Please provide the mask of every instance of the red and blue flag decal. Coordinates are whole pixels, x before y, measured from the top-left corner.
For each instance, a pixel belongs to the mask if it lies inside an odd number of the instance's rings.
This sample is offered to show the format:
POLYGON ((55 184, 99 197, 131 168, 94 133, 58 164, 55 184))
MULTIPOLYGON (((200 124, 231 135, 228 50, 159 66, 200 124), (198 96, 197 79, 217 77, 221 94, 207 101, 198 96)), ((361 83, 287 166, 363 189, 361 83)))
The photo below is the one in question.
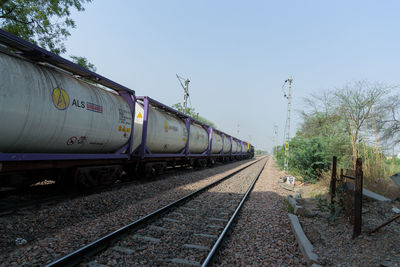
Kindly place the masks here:
POLYGON ((87 110, 95 112, 102 113, 103 111, 103 107, 100 105, 98 105, 93 103, 87 102, 87 106, 86 104, 87 110))

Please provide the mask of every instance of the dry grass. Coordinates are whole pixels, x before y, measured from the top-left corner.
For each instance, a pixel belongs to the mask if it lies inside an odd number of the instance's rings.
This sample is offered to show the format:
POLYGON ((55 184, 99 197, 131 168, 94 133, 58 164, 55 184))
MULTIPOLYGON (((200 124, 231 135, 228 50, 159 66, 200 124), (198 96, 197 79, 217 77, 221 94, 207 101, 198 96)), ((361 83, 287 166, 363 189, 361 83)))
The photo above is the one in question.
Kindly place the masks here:
MULTIPOLYGON (((394 174, 393 168, 385 168, 385 162, 381 158, 377 157, 366 157, 366 161, 364 158, 363 167, 364 187, 372 191, 382 195, 388 198, 393 199, 400 197, 400 188, 390 179, 390 175, 394 174), (378 160, 375 159, 378 158, 378 160)), ((331 175, 331 171, 328 171, 321 174, 320 179, 317 185, 321 187, 325 187, 328 191, 330 185, 331 175)), ((337 172, 340 176, 340 168, 339 166, 337 172)))

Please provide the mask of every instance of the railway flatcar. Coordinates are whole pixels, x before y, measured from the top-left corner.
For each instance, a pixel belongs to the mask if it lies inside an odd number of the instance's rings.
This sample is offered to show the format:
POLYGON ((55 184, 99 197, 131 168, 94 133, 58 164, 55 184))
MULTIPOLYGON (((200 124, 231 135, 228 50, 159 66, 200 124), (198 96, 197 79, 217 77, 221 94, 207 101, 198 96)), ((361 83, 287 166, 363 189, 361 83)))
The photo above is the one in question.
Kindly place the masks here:
POLYGON ((136 96, 134 91, 75 64, 67 60, 4 31, 0 31, 0 186, 18 186, 30 184, 45 179, 53 179, 63 185, 72 185, 89 187, 101 184, 109 184, 118 179, 125 173, 130 177, 139 172, 150 174, 158 173, 168 166, 185 165, 204 167, 219 161, 223 162, 254 157, 254 149, 251 144, 220 131, 173 109, 147 96, 136 96))

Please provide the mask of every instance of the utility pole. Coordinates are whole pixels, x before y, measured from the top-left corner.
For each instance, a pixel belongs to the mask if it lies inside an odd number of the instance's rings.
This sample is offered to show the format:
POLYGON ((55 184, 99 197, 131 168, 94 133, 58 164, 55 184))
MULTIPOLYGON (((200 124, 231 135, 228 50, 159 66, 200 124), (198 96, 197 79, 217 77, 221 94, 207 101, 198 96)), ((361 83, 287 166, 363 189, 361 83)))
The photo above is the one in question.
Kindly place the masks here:
POLYGON ((176 76, 178 79, 181 85, 184 90, 184 101, 183 105, 184 113, 186 113, 187 107, 187 100, 189 96, 189 84, 190 80, 188 78, 184 78, 176 74, 176 76), (182 82, 183 80, 184 84, 182 82))
POLYGON ((272 153, 275 154, 276 152, 277 140, 278 130, 278 126, 275 122, 273 132, 273 136, 272 153))
POLYGON ((238 122, 237 127, 237 136, 239 139, 239 133, 240 125, 238 122))
POLYGON ((288 174, 288 164, 289 150, 290 130, 290 123, 291 103, 291 97, 292 99, 291 92, 293 80, 291 77, 286 80, 285 81, 282 87, 284 95, 284 96, 288 101, 287 109, 287 113, 285 129, 285 135, 284 133, 285 139, 285 152, 284 165, 285 173, 288 174), (288 94, 285 93, 284 87, 288 82, 288 94))

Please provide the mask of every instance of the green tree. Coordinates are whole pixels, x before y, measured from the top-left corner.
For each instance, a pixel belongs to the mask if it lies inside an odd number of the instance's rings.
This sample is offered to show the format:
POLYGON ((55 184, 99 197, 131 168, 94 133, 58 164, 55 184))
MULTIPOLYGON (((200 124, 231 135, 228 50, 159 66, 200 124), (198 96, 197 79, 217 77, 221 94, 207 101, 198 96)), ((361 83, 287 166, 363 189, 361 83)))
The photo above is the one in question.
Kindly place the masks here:
MULTIPOLYGON (((346 129, 346 123, 342 116, 339 114, 337 109, 334 108, 330 109, 322 108, 317 110, 305 111, 301 111, 302 121, 296 136, 307 139, 318 137, 323 139, 325 143, 326 154, 333 156, 333 155, 337 156, 339 161, 348 161, 352 152, 350 138, 346 129)), ((306 102, 313 101, 318 102, 317 97, 310 98, 306 102)))
POLYGON ((75 56, 71 55, 70 57, 74 63, 78 65, 91 71, 96 72, 97 69, 94 64, 90 63, 87 59, 87 58, 79 56, 75 56))
POLYGON ((216 127, 214 123, 199 115, 199 113, 195 112, 195 110, 196 109, 187 107, 185 111, 181 103, 177 103, 171 106, 173 108, 193 118, 210 126, 216 129, 216 127))
POLYGON ((57 54, 65 53, 66 49, 63 42, 70 34, 69 29, 75 27, 75 23, 70 17, 72 7, 79 11, 84 11, 83 3, 88 2, 92 0, 2 0, 0 3, 0 27, 4 30, 11 33, 51 51, 57 54))

